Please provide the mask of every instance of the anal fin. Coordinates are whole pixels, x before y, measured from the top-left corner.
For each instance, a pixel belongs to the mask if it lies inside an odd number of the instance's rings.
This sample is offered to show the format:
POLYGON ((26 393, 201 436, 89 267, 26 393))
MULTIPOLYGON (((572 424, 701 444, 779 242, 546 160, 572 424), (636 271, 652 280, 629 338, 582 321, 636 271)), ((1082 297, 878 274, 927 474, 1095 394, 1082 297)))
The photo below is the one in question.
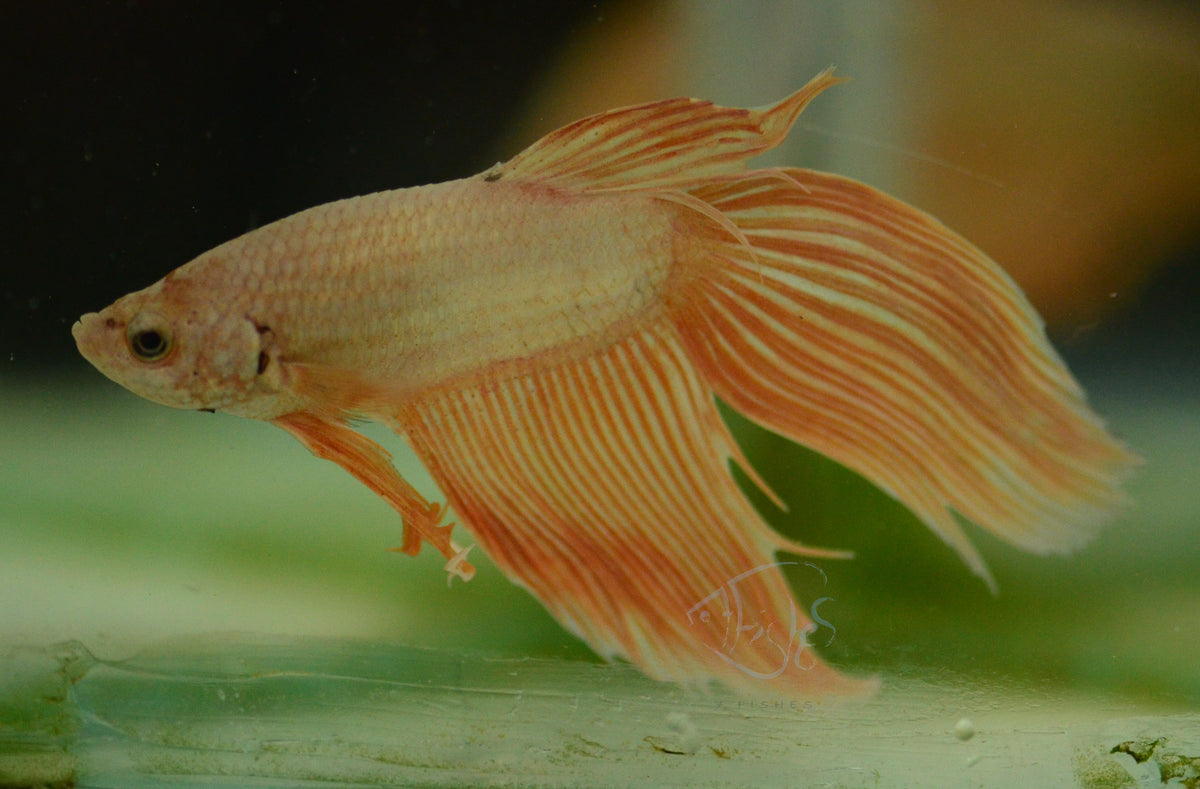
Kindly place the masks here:
POLYGON ((604 657, 626 657, 652 677, 698 685, 714 679, 752 694, 820 695, 868 693, 875 683, 846 677, 817 658, 806 639, 816 626, 792 594, 774 553, 781 548, 814 557, 833 553, 785 541, 762 521, 735 483, 727 463, 736 451, 707 388, 699 379, 674 331, 664 322, 653 323, 598 354, 522 376, 432 394, 407 407, 401 428, 472 535, 507 576, 533 593, 557 619, 604 657))

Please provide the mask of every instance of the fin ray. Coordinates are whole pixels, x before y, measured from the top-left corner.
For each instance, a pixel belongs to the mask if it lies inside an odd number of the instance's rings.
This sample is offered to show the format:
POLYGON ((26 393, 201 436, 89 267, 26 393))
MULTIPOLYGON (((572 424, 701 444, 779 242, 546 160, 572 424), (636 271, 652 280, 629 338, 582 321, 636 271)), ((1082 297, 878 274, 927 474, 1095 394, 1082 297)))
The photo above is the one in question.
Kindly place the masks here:
POLYGON ((678 188, 742 169, 744 160, 774 147, 783 140, 803 108, 823 90, 842 81, 827 68, 792 95, 772 105, 757 109, 722 107, 707 101, 678 98, 607 111, 575 122, 546 135, 507 162, 494 166, 483 175, 490 180, 520 178, 551 186, 589 192, 630 189, 651 190, 678 188))
POLYGON ((800 658, 799 631, 810 622, 798 606, 773 558, 780 547, 820 556, 829 553, 789 543, 767 527, 742 495, 727 467, 732 445, 708 388, 698 378, 677 337, 661 319, 602 353, 533 374, 432 396, 409 407, 402 428, 447 495, 459 518, 506 574, 530 590, 561 621, 605 657, 626 656, 656 678, 695 683, 715 678, 753 693, 849 693, 870 690, 872 682, 846 679, 807 652, 800 658), (701 622, 696 607, 722 590, 726 601, 736 596, 767 634, 758 640, 731 631, 732 606, 701 622), (775 673, 797 658, 804 665, 775 673))
POLYGON ((690 352, 719 396, 746 416, 859 472, 910 508, 961 555, 976 573, 992 584, 983 561, 950 514, 951 510, 1024 549, 1042 553, 1067 551, 1085 540, 1100 519, 1124 501, 1118 485, 1136 459, 1108 435, 1084 401, 1082 392, 1046 339, 1041 322, 1016 285, 990 259, 931 217, 860 183, 830 174, 790 169, 785 174, 754 172, 713 180, 689 192, 711 209, 693 215, 694 256, 681 266, 680 285, 689 294, 673 299, 674 320, 690 352), (738 239, 709 217, 716 210, 742 231, 738 239))

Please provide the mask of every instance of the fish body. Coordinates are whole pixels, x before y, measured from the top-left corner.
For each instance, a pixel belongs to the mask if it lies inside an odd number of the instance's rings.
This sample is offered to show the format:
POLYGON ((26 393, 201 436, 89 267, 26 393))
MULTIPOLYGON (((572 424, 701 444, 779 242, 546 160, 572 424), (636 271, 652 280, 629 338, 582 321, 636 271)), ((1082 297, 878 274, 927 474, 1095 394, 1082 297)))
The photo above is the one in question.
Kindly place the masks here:
POLYGON ((681 98, 600 113, 553 132, 514 158, 468 179, 341 200, 274 222, 206 253, 151 286, 81 319, 72 330, 83 355, 111 379, 156 402, 271 421, 364 482, 402 514, 405 552, 416 554, 427 541, 445 556, 451 577, 470 578, 473 570, 444 520, 445 508, 422 498, 392 467, 386 452, 351 428, 351 418, 378 419, 403 434, 433 475, 460 521, 500 568, 603 656, 628 658, 656 678, 698 683, 716 679, 747 692, 812 694, 869 692, 874 680, 846 677, 815 657, 806 638, 816 626, 788 588, 779 551, 806 558, 847 555, 790 541, 771 530, 741 494, 727 466, 737 462, 760 485, 715 410, 717 396, 753 420, 857 470, 911 509, 990 584, 987 568, 953 517, 958 513, 1019 547, 1044 554, 1076 548, 1123 500, 1119 482, 1138 460, 1104 431, 1016 285, 987 257, 930 216, 851 179, 795 168, 746 170, 744 160, 781 142, 806 103, 837 80, 827 71, 778 104, 750 111, 681 98))
MULTIPOLYGON (((605 345, 648 311, 660 308, 671 252, 671 208, 640 195, 584 196, 531 184, 494 182, 478 178, 372 194, 315 207, 270 224, 208 252, 110 310, 104 317, 127 326, 149 304, 161 304, 176 325, 170 331, 197 335, 190 347, 206 359, 201 375, 169 378, 156 374, 172 359, 162 359, 138 392, 159 403, 186 408, 213 408, 252 418, 269 419, 315 405, 300 398, 288 374, 297 368, 343 372, 363 390, 389 397, 407 396, 505 370, 512 372, 556 358, 578 357, 605 345), (448 213, 471 218, 466 224, 447 220, 448 213), (189 325, 179 326, 180 315, 188 315, 189 325)), ((79 333, 98 344, 83 349, 107 373, 106 360, 124 362, 127 339, 121 331, 87 333, 93 317, 85 316, 79 333)), ((112 370, 118 380, 129 368, 112 370)))

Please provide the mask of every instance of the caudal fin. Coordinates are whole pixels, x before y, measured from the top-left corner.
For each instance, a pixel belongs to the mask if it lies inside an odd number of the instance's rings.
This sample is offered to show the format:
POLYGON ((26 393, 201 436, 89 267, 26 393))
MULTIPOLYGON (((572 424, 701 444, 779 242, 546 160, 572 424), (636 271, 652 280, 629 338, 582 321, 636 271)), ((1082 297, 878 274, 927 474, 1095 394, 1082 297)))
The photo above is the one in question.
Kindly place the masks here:
POLYGON ((716 394, 746 416, 861 473, 912 510, 960 555, 973 571, 993 585, 983 561, 955 520, 952 510, 1018 547, 1039 553, 1067 551, 1079 545, 1125 499, 1119 484, 1137 459, 1108 434, 1045 336, 1041 321, 1011 279, 985 255, 930 216, 854 180, 806 170, 780 168, 718 178, 668 199, 694 208, 687 222, 694 243, 678 268, 671 315, 689 353, 716 394))

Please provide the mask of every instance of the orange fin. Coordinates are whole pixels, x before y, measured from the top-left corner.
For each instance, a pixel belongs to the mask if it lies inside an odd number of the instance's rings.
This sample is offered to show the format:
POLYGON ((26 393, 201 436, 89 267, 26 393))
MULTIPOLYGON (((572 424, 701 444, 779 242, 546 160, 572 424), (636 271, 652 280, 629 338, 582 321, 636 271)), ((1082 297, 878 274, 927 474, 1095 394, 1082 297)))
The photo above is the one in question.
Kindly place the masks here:
POLYGON ((710 177, 742 170, 744 160, 779 145, 804 107, 823 90, 844 80, 833 76, 831 68, 818 75, 797 92, 775 104, 757 109, 720 107, 707 101, 679 98, 608 111, 579 120, 547 135, 514 157, 482 174, 487 180, 514 179, 534 180, 544 185, 588 192, 633 189, 644 190, 682 188, 710 177))
POLYGON ((469 548, 463 549, 451 539, 453 524, 438 525, 445 511, 441 505, 427 501, 395 470, 388 453, 375 443, 338 421, 306 412, 294 412, 271 421, 296 437, 316 456, 336 462, 387 502, 402 516, 403 530, 402 546, 397 550, 416 556, 424 539, 447 558, 446 570, 449 582, 456 576, 468 582, 474 574, 474 568, 465 558, 469 548))
POLYGON ((687 221, 694 241, 690 258, 677 262, 677 289, 670 295, 673 321, 704 379, 727 403, 750 418, 861 473, 914 511, 993 587, 984 562, 956 522, 951 510, 1023 549, 1043 553, 1076 548, 1125 499, 1119 485, 1138 459, 1112 438, 1086 404, 1081 390, 1046 339, 1041 321, 1011 279, 985 255, 928 215, 851 179, 816 172, 790 169, 753 171, 688 189, 688 198, 702 205, 687 221))
POLYGON ((699 684, 715 678, 750 692, 810 694, 867 692, 875 682, 846 678, 816 658, 806 638, 816 627, 791 594, 773 554, 781 548, 808 556, 838 555, 785 541, 764 524, 736 486, 727 464, 735 449, 711 397, 666 321, 660 321, 602 353, 525 376, 430 395, 406 408, 400 426, 443 490, 457 514, 496 564, 513 580, 530 590, 563 624, 605 657, 625 656, 655 678, 699 684))

